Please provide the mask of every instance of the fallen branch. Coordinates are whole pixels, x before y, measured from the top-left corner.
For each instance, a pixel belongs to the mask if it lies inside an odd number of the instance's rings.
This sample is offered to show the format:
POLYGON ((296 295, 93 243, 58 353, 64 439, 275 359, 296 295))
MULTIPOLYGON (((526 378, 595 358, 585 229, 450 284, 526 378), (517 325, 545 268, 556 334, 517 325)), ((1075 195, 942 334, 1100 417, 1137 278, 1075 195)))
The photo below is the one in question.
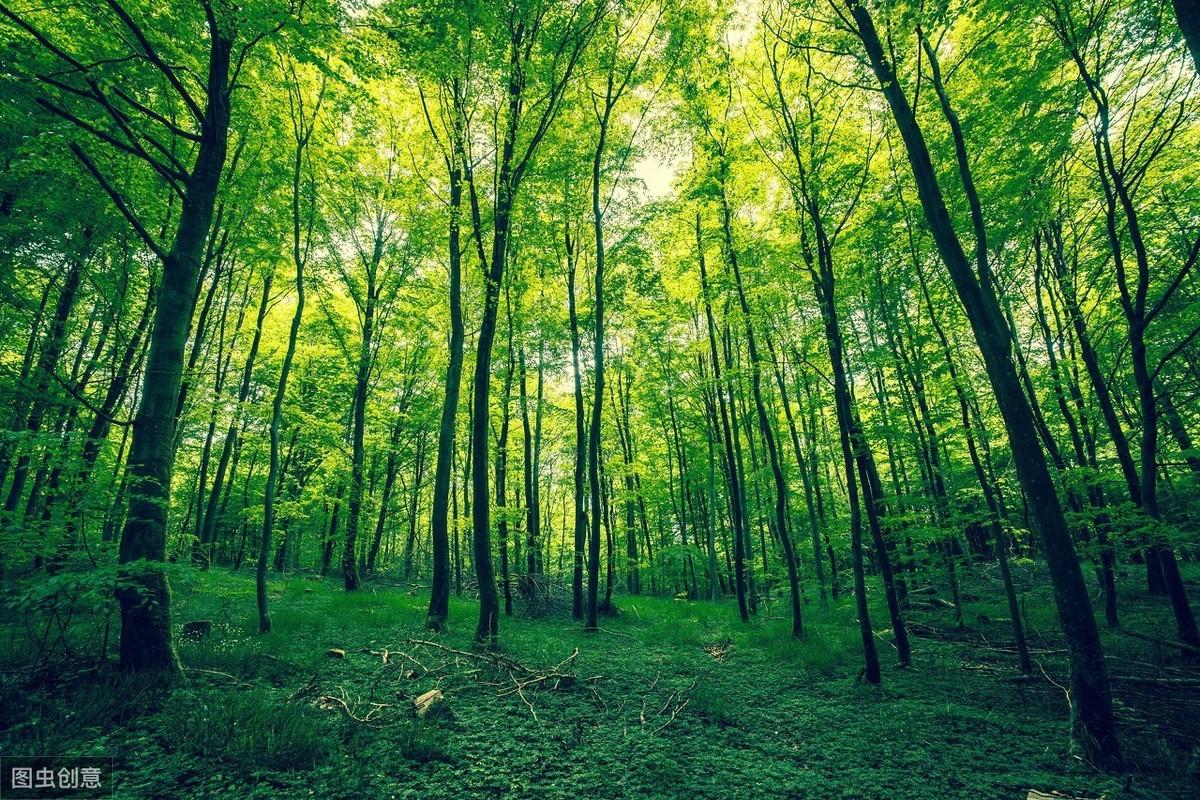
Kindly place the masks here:
POLYGON ((287 701, 292 702, 296 700, 307 696, 315 692, 318 685, 319 673, 314 672, 306 684, 298 689, 288 696, 287 701))
MULTIPOLYGON (((580 652, 575 648, 569 656, 550 668, 533 668, 504 653, 492 652, 477 652, 455 648, 437 642, 420 639, 405 639, 406 643, 420 647, 424 647, 452 655, 456 663, 462 660, 488 667, 503 676, 503 680, 478 682, 497 688, 497 697, 516 695, 529 709, 534 719, 539 720, 534 704, 527 693, 542 690, 555 690, 572 686, 578 682, 572 667, 580 652)), ((419 666, 426 675, 440 672, 446 665, 440 665, 432 669, 427 668, 415 657, 402 651, 390 651, 391 656, 399 656, 419 666)), ((588 679, 589 684, 601 680, 603 676, 594 676, 588 679)), ((477 675, 481 670, 471 670, 468 674, 477 675)), ((589 686, 592 692, 596 694, 594 684, 589 686)))
POLYGON ((399 720, 383 719, 388 710, 396 707, 392 704, 387 704, 372 702, 368 703, 369 709, 362 715, 358 714, 351 708, 348 696, 344 688, 339 687, 340 696, 322 695, 316 699, 316 703, 320 706, 327 709, 339 709, 349 718, 355 722, 373 728, 384 728, 399 724, 399 720))
POLYGON ((1119 629, 1114 629, 1114 632, 1130 637, 1160 645, 1164 645, 1175 648, 1185 652, 1200 655, 1200 647, 1193 646, 1182 642, 1165 639, 1127 630, 1119 629))
MULTIPOLYGON (((657 719, 668 713, 668 709, 670 709, 668 718, 653 729, 652 733, 660 732, 673 722, 690 702, 690 693, 698 685, 699 679, 697 678, 683 690, 673 690, 668 696, 666 700, 656 713, 648 720, 645 714, 645 703, 648 696, 643 698, 642 710, 640 714, 640 722, 644 726, 651 720, 657 719)), ((657 676, 654 683, 657 684, 657 676)))

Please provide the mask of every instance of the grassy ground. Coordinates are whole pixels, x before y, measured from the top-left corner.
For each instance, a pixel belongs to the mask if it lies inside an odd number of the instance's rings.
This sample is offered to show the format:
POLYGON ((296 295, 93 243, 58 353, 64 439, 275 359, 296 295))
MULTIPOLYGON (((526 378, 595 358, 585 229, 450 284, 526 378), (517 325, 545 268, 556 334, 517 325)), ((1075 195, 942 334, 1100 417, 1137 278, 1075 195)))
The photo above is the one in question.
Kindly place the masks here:
MULTIPOLYGON (((298 577, 271 583, 274 633, 256 636, 252 580, 215 571, 175 580, 176 621, 212 620, 211 636, 178 646, 187 681, 169 696, 107 671, 60 664, 31 690, 27 673, 10 672, 2 687, 0 754, 110 754, 116 757, 117 797, 570 798, 1024 798, 1030 788, 1094 798, 1197 797, 1198 690, 1182 685, 1167 695, 1147 695, 1142 684, 1117 684, 1131 773, 1109 777, 1090 770, 1070 751, 1066 700, 1058 687, 1064 671, 1049 604, 1031 595, 1027 608, 1044 677, 1016 682, 1001 608, 970 603, 965 634, 955 633, 949 611, 931 609, 914 615, 920 624, 912 669, 897 669, 885 634, 878 642, 886 668, 882 688, 858 681, 860 653, 852 609, 845 601, 824 612, 809 606, 807 641, 788 640, 785 606, 765 608, 751 625, 739 624, 733 604, 620 597, 621 615, 604 621, 602 633, 586 635, 564 616, 501 619, 502 658, 481 658, 410 641, 432 639, 422 628, 426 593, 390 587, 348 595, 332 583, 298 577), (434 687, 444 692, 449 713, 414 720, 411 699, 434 687), (578 656, 559 671, 576 679, 520 682, 550 672, 577 649, 578 656)), ((1156 668, 1171 652, 1136 639, 1105 633, 1114 673, 1156 668)), ((1169 631, 1166 603, 1130 597, 1124 600, 1125 624, 1133 630, 1169 631)), ((473 602, 454 601, 451 632, 435 639, 443 647, 467 651, 475 613, 473 602)), ((27 654, 9 652, 10 665, 27 654)))

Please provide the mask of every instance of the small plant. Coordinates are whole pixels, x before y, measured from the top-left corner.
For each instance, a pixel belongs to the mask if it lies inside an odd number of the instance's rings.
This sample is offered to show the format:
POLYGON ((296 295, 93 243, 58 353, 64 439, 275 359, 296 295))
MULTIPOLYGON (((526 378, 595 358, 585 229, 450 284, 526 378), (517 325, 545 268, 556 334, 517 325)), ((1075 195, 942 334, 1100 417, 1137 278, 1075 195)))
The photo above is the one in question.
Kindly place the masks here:
POLYGON ((413 720, 396 729, 395 740, 398 751, 404 758, 417 763, 425 763, 435 761, 447 761, 451 760, 445 749, 443 737, 439 736, 433 725, 422 720, 413 720))
POLYGON ((331 752, 328 734, 321 722, 303 705, 287 702, 269 691, 257 690, 238 692, 179 692, 171 698, 171 709, 162 716, 165 736, 171 745, 198 758, 211 759, 243 768, 259 768, 283 771, 309 769, 327 759, 331 752))
POLYGON ((711 723, 722 728, 735 726, 738 722, 737 710, 729 700, 728 696, 711 685, 700 684, 692 692, 690 698, 690 707, 698 714, 711 723))

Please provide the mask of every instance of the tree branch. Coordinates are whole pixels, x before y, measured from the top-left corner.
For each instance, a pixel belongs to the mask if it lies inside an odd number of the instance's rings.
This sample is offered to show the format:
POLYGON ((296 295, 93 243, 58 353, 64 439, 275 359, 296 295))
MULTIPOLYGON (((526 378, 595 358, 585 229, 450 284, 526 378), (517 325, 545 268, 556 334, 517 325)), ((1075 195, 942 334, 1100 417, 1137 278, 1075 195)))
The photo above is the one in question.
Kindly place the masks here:
POLYGON ((149 234, 144 226, 129 207, 121 195, 106 178, 94 162, 77 143, 71 142, 69 146, 71 150, 98 182, 113 201, 117 208, 130 224, 138 235, 151 251, 162 261, 166 261, 166 254, 149 234))

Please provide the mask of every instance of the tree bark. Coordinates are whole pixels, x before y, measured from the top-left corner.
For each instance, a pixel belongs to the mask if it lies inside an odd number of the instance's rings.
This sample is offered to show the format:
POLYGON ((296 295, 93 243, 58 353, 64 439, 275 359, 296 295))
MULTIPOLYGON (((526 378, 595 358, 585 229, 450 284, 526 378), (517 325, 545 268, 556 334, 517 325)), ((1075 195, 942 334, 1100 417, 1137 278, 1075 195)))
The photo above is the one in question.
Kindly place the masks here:
POLYGON ((584 619, 584 583, 583 578, 588 527, 588 511, 586 505, 585 482, 587 478, 587 458, 588 450, 580 357, 581 345, 579 331, 575 285, 577 260, 569 230, 564 233, 566 250, 568 307, 571 336, 576 438, 573 477, 574 522, 574 553, 572 577, 572 613, 574 620, 584 619))

